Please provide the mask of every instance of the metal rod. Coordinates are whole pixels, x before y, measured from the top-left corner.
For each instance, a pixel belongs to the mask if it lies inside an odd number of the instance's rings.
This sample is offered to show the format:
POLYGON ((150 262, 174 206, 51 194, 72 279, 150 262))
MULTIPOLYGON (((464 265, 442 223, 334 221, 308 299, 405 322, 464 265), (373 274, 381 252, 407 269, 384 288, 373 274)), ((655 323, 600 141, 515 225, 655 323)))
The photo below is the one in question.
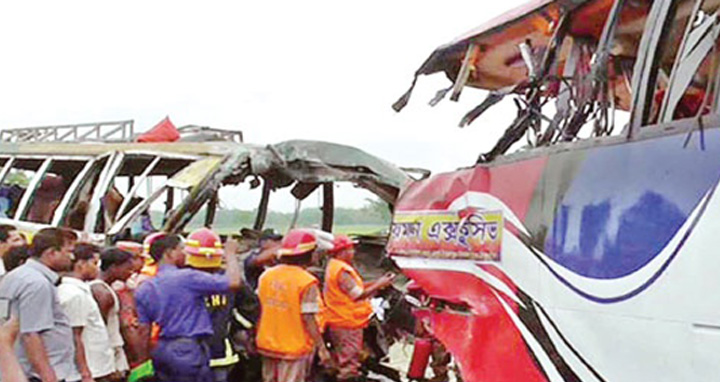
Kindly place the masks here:
POLYGON ((272 189, 272 180, 263 178, 263 187, 261 199, 258 208, 258 210, 254 226, 252 227, 256 230, 261 230, 264 226, 267 215, 270 193, 272 189))
POLYGON ((328 232, 332 232, 334 220, 334 183, 323 183, 323 195, 322 218, 322 230, 328 232))

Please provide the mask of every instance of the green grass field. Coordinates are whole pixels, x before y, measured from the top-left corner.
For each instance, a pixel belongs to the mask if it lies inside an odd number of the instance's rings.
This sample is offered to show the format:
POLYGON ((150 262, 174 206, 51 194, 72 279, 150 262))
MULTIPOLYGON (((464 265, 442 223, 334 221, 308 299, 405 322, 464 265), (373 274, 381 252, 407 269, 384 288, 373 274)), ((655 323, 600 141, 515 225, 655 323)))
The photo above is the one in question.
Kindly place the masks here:
MULTIPOLYGON (((387 233, 388 226, 376 225, 336 225, 334 228, 333 233, 351 235, 366 235, 387 233)), ((228 226, 217 226, 212 228, 220 234, 234 234, 239 232, 239 228, 228 226)), ((277 226, 270 224, 265 227, 274 229, 278 232, 283 234, 287 231, 288 227, 287 225, 281 226, 277 226)), ((200 227, 190 227, 190 230, 200 227)), ((302 228, 302 226, 298 226, 298 228, 302 228)))

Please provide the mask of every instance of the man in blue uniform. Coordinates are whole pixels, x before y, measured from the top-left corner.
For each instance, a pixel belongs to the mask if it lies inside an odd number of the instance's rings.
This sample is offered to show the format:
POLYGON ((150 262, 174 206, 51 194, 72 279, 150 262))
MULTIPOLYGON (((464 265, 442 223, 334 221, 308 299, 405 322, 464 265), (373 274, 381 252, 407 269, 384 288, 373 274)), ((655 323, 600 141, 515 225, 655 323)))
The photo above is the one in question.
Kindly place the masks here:
POLYGON ((140 285, 136 293, 136 299, 139 321, 147 335, 147 349, 141 349, 144 356, 148 354, 150 325, 156 322, 161 329, 159 342, 151 354, 157 380, 161 382, 212 382, 214 378, 210 367, 207 340, 213 333, 211 318, 205 305, 205 297, 215 294, 225 294, 239 289, 241 285, 241 275, 236 255, 238 242, 230 238, 224 247, 209 256, 224 256, 227 266, 225 275, 211 274, 197 270, 185 268, 186 254, 183 242, 178 235, 169 235, 154 242, 151 247, 151 254, 159 264, 159 270, 156 277, 140 285))

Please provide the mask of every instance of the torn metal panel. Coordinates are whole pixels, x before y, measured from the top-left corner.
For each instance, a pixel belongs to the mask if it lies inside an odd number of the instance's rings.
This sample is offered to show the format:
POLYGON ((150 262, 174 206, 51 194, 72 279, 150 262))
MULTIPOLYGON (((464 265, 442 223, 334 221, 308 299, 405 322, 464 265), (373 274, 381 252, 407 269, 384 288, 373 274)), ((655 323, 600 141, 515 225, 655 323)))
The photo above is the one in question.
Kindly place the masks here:
MULTIPOLYGON (((660 6, 650 1, 604 0, 588 0, 548 1, 537 0, 529 3, 495 19, 435 50, 416 72, 415 77, 443 71, 454 84, 455 95, 462 86, 471 86, 494 92, 482 103, 464 117, 459 126, 466 126, 502 98, 510 88, 519 110, 516 118, 493 150, 481 156, 481 161, 487 161, 505 153, 508 149, 525 136, 528 140, 528 147, 555 144, 561 141, 575 141, 587 125, 591 136, 608 136, 614 131, 616 110, 629 110, 635 95, 629 85, 630 69, 641 54, 637 47, 646 30, 646 21, 650 18, 649 26, 659 19, 666 21, 660 6), (554 115, 549 101, 558 97, 554 115)), ((435 105, 447 92, 443 89, 430 103, 435 105)), ((657 46, 657 37, 644 44, 653 47, 657 46)), ((401 104, 407 103, 409 92, 401 98, 401 104)))
POLYGON ((474 69, 475 63, 480 52, 480 47, 472 42, 468 47, 467 51, 457 77, 453 86, 452 93, 450 99, 453 101, 458 101, 463 88, 470 77, 471 73, 474 69))
POLYGON ((343 181, 355 183, 371 191, 390 203, 394 202, 397 192, 410 182, 411 178, 399 168, 385 161, 352 147, 324 142, 295 140, 272 145, 287 165, 277 169, 280 173, 287 175, 296 181, 311 183, 321 183, 343 181))
POLYGON ((223 183, 225 178, 237 175, 243 177, 250 174, 250 168, 249 164, 250 152, 247 150, 239 150, 224 157, 219 163, 214 166, 214 170, 209 173, 198 183, 191 190, 189 194, 174 210, 170 212, 163 228, 167 232, 175 232, 185 226, 210 198, 214 197, 217 191, 223 183))
POLYGON ((529 34, 533 35, 531 39, 539 45, 544 45, 548 37, 547 32, 552 23, 547 22, 547 15, 560 13, 560 9, 571 8, 590 0, 559 1, 555 0, 534 0, 489 21, 446 44, 439 47, 430 55, 416 71, 411 87, 393 104, 393 109, 399 113, 408 103, 416 82, 421 75, 428 75, 443 71, 451 82, 456 83, 460 76, 463 59, 472 45, 477 46, 479 62, 474 62, 473 67, 479 71, 464 84, 470 86, 491 90, 495 90, 514 85, 517 80, 528 79, 524 68, 513 67, 508 69, 504 64, 509 57, 515 54, 509 50, 514 51, 516 45, 525 40, 529 34), (488 70, 488 62, 493 62, 493 69, 488 70), (505 45, 512 45, 511 50, 505 45), (506 44, 511 39, 512 43, 506 44))
POLYGON ((292 187, 291 193, 296 199, 301 201, 305 199, 316 190, 321 186, 317 183, 311 183, 297 182, 293 188, 292 187))
MULTIPOLYGON (((513 144, 519 140, 529 131, 534 134, 535 144, 542 144, 543 135, 542 128, 543 121, 549 121, 551 125, 548 129, 553 128, 551 119, 543 115, 543 107, 548 101, 547 88, 561 82, 557 78, 547 75, 555 64, 555 59, 568 30, 572 14, 565 14, 560 17, 559 23, 545 53, 536 77, 532 77, 532 81, 521 81, 514 87, 509 87, 503 90, 507 94, 511 92, 517 92, 523 94, 515 100, 518 107, 518 113, 516 118, 490 152, 480 155, 476 163, 483 163, 492 160, 498 156, 504 154, 513 144)), ((481 105, 463 119, 473 121, 469 117, 477 117, 476 111, 484 111, 481 105)), ((500 99, 489 98, 491 102, 498 103, 500 99)))
POLYGON ((467 113, 461 120, 458 127, 466 127, 483 114, 487 110, 501 101, 509 94, 514 93, 517 89, 516 85, 508 88, 502 89, 498 91, 491 91, 483 101, 483 102, 467 113))
POLYGON ((522 58, 528 71, 528 75, 531 80, 536 78, 537 74, 537 70, 535 61, 533 57, 532 48, 528 41, 525 41, 518 45, 522 58))
MULTIPOLYGON (((227 156, 192 189, 191 193, 169 216, 164 229, 170 231, 180 230, 215 192, 222 184, 226 184, 229 177, 240 181, 251 175, 256 175, 265 179, 265 183, 261 207, 267 208, 267 198, 270 188, 282 188, 295 184, 301 198, 321 184, 343 181, 351 182, 369 190, 390 203, 394 202, 401 188, 411 182, 411 178, 402 170, 391 164, 352 147, 324 142, 310 141, 288 141, 261 149, 257 148, 227 156)), ((169 183, 176 182, 174 177, 169 183)), ((262 223, 264 216, 257 223, 262 223)))
MULTIPOLYGON (((517 61, 519 63, 522 59, 516 49, 517 45, 528 39, 536 46, 543 46, 548 43, 557 21, 558 15, 571 11, 594 0, 535 0, 520 6, 485 23, 436 49, 423 63, 415 73, 415 78, 443 71, 453 83, 457 80, 463 58, 471 44, 477 45, 481 50, 476 67, 480 73, 468 82, 469 86, 490 90, 495 90, 515 84, 519 81, 528 79, 524 65, 505 66, 507 62, 517 61)), ((405 106, 413 87, 400 99, 405 102, 397 102, 405 106)), ((396 112, 403 107, 396 108, 396 112)))
POLYGON ((187 190, 199 184, 207 174, 214 172, 223 159, 220 157, 210 157, 192 163, 176 174, 168 180, 167 185, 169 187, 187 190))

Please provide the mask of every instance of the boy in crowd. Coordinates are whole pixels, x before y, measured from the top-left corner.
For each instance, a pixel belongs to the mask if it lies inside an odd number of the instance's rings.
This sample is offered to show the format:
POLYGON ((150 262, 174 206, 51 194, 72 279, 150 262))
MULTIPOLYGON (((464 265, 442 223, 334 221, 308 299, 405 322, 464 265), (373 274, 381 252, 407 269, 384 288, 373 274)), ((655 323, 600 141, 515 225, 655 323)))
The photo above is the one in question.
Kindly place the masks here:
POLYGON ((75 246, 72 270, 64 276, 58 290, 59 301, 69 319, 73 334, 73 341, 75 348, 75 363, 78 370, 69 377, 69 381, 96 382, 110 382, 116 370, 113 350, 110 345, 107 329, 100 311, 87 282, 96 279, 99 273, 100 248, 94 245, 81 243, 75 246))

